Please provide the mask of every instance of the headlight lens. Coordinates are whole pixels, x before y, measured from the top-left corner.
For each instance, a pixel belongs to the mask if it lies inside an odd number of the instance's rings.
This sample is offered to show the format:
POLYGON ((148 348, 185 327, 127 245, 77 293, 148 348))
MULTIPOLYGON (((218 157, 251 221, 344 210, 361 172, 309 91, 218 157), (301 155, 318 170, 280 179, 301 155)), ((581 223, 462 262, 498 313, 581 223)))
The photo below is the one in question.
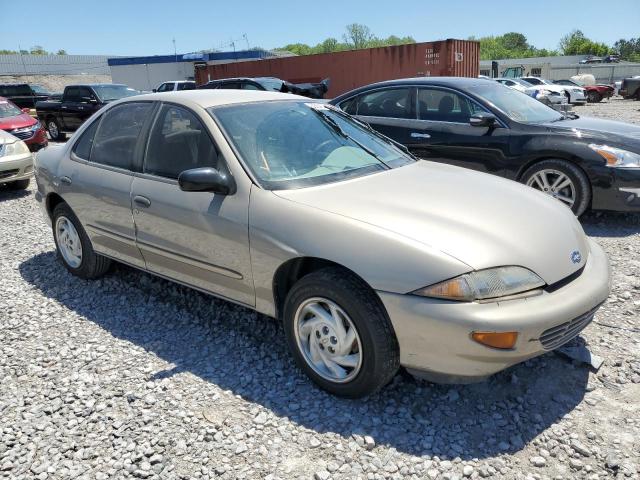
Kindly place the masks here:
POLYGON ((7 156, 25 154, 29 154, 30 152, 26 144, 23 141, 19 140, 9 144, 0 145, 0 156, 7 156))
POLYGON ((640 167, 640 154, 604 145, 590 144, 589 147, 605 159, 606 165, 610 167, 631 168, 635 168, 640 167))
POLYGON ((533 272, 523 267, 515 266, 506 266, 471 272, 412 292, 416 295, 459 301, 471 301, 503 297, 529 291, 544 286, 545 282, 533 272))

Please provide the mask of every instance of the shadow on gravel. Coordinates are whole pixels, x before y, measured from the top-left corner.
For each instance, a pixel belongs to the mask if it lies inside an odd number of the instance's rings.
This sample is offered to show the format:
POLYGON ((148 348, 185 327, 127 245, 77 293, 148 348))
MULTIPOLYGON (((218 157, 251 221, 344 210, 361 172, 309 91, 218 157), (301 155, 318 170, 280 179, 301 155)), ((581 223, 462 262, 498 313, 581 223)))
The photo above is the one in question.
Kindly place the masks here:
POLYGON ((16 190, 12 189, 9 185, 0 183, 0 202, 19 199, 34 194, 30 188, 22 190, 16 190))
MULTIPOLYGON (((371 435, 377 444, 415 455, 436 455, 443 459, 468 459, 493 457, 501 453, 517 451, 572 410, 583 398, 588 379, 588 370, 550 354, 529 361, 494 376, 486 383, 464 386, 436 385, 417 381, 406 375, 399 375, 381 392, 365 400, 351 401, 333 397, 318 389, 295 367, 286 347, 283 331, 278 322, 228 302, 222 301, 124 266, 117 265, 112 273, 99 280, 87 282, 69 275, 55 258, 54 252, 46 252, 24 261, 19 268, 22 277, 45 296, 56 301, 119 338, 139 346, 172 364, 171 368, 151 374, 150 382, 187 372, 271 410, 274 414, 320 433, 332 432, 346 438, 352 435, 371 435)), ((124 355, 113 368, 133 368, 124 355)), ((212 400, 211 408, 224 408, 212 400)), ((388 460, 395 453, 389 449, 388 460)))
POLYGON ((624 237, 640 233, 640 213, 607 212, 603 211, 592 211, 581 217, 581 223, 586 233, 591 236, 624 237))

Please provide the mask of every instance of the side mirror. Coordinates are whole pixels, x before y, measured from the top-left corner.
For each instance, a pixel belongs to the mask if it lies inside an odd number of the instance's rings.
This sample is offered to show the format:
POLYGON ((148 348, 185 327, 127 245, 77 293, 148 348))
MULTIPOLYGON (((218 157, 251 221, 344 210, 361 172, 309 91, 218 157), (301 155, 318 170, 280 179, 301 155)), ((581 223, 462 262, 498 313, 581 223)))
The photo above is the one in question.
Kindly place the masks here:
POLYGON ((153 90, 152 88, 152 93, 156 93, 157 91, 157 90, 155 87, 153 90))
POLYGON ((497 122, 496 116, 490 113, 483 112, 479 112, 474 114, 470 117, 469 122, 471 126, 480 127, 487 127, 489 128, 494 127, 497 122))
POLYGON ((183 171, 178 178, 178 183, 181 190, 195 192, 208 192, 217 193, 223 195, 230 195, 236 192, 236 186, 233 178, 226 174, 222 173, 216 169, 208 167, 198 168, 183 171))
POLYGON ((30 114, 30 109, 28 108, 22 108, 21 111, 26 114, 30 114))
POLYGON ((81 103, 84 103, 97 104, 97 100, 95 98, 87 96, 83 97, 81 97, 81 103))

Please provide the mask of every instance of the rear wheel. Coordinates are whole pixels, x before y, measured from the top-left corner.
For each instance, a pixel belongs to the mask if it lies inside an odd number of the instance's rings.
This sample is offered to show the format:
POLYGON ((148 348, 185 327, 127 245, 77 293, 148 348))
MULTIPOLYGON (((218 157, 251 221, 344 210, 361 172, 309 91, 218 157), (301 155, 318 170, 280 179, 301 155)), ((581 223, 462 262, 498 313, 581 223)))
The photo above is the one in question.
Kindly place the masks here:
POLYGON ((390 320, 380 300, 370 287, 346 270, 332 267, 317 271, 305 276, 296 283, 286 297, 284 312, 284 328, 291 351, 298 366, 315 382, 322 388, 335 395, 350 398, 359 398, 375 392, 386 385, 393 378, 399 367, 399 347, 390 320))
POLYGON ((596 91, 590 91, 588 92, 587 93, 587 98, 590 103, 597 103, 601 101, 602 100, 602 96, 596 91))
POLYGON ((111 260, 94 252, 90 240, 81 224, 69 206, 65 203, 60 203, 54 209, 52 222, 54 238, 58 256, 69 272, 81 278, 88 279, 96 278, 106 273, 111 264, 111 260))
POLYGON ((55 141, 63 141, 66 137, 64 133, 63 133, 59 124, 55 118, 51 118, 47 120, 47 131, 51 139, 55 141))
POLYGON ((30 183, 30 179, 22 179, 24 180, 20 180, 8 183, 8 188, 12 190, 22 190, 27 189, 30 183))
POLYGON ((582 215, 587 209, 591 199, 591 191, 588 178, 580 168, 569 162, 562 160, 549 159, 539 162, 528 168, 522 176, 522 182, 547 194, 560 201, 571 209, 577 217, 582 215))

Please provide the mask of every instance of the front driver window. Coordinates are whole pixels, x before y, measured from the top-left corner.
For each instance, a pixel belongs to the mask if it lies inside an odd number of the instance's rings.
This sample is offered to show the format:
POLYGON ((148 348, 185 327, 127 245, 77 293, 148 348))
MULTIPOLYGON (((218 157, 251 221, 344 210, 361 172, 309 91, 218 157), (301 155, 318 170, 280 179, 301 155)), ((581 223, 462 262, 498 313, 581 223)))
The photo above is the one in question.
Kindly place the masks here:
POLYGON ((486 110, 468 98, 450 90, 445 90, 430 88, 420 88, 418 91, 418 118, 421 120, 426 120, 457 123, 468 123, 471 115, 481 111, 486 113, 486 110))
POLYGON ((206 129, 193 113, 180 107, 165 105, 160 112, 158 116, 150 136, 144 168, 144 173, 175 179, 185 170, 202 167, 209 167, 218 168, 218 153, 206 129))

